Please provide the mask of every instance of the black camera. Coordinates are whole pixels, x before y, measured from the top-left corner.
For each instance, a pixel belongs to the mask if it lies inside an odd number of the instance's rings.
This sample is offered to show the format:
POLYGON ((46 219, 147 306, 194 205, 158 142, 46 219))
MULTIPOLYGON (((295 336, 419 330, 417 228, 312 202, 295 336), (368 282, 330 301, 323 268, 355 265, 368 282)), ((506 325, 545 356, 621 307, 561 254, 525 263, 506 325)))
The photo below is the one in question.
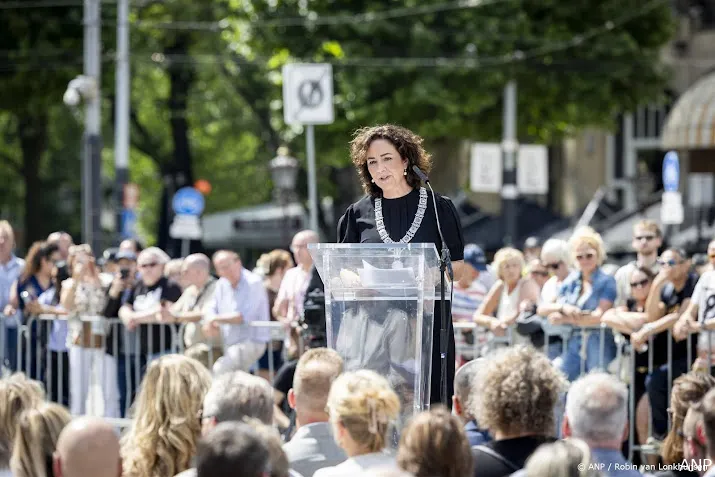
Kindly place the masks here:
POLYGON ((57 280, 59 284, 71 277, 68 266, 65 261, 60 261, 56 263, 57 271, 57 280))
POLYGON ((129 277, 130 273, 130 270, 126 268, 122 268, 121 270, 120 268, 120 275, 123 280, 125 280, 129 277))

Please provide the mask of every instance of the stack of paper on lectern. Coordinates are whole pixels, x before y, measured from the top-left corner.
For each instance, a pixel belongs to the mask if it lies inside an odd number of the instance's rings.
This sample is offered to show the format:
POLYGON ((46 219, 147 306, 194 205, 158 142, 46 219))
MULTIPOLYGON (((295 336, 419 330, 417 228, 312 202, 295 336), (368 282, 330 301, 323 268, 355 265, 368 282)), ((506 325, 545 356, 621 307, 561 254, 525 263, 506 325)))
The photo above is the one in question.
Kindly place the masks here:
POLYGON ((413 268, 397 268, 383 269, 375 267, 363 260, 363 268, 358 270, 362 286, 366 288, 379 288, 398 287, 400 288, 416 286, 416 277, 413 268))

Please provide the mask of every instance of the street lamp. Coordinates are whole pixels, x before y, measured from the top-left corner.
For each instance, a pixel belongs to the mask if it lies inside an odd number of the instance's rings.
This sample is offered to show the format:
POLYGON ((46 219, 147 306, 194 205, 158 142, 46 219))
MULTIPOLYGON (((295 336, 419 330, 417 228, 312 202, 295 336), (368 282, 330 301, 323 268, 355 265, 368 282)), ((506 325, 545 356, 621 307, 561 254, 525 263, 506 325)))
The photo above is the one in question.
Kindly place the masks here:
POLYGON ((101 95, 98 77, 98 66, 93 63, 84 70, 96 70, 94 75, 89 74, 81 75, 70 81, 63 96, 63 102, 74 111, 82 102, 85 108, 85 131, 83 141, 82 168, 82 238, 84 242, 90 244, 94 250, 99 250, 101 243, 100 239, 101 191, 101 151, 102 147, 101 128, 101 95))
POLYGON ((270 168, 275 190, 278 195, 289 195, 295 188, 298 171, 298 161, 290 155, 287 147, 280 147, 277 152, 277 156, 270 161, 270 168))
POLYGON ((285 206, 291 201, 296 184, 298 171, 298 161, 290 155, 288 148, 284 147, 280 147, 277 151, 277 156, 271 160, 269 164, 274 186, 274 196, 281 205, 283 240, 286 244, 288 240, 287 225, 288 221, 286 215, 285 206))

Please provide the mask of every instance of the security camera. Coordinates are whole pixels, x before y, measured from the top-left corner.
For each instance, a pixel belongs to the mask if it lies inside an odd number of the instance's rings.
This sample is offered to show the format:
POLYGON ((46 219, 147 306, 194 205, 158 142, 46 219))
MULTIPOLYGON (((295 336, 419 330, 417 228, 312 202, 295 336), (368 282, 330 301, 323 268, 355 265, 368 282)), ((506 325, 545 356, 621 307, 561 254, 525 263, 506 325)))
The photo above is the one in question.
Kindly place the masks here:
POLYGON ((74 107, 78 105, 81 99, 79 91, 75 88, 68 88, 64 94, 63 99, 64 102, 67 106, 74 107))
POLYGON ((96 80, 91 77, 81 75, 70 81, 63 98, 65 104, 69 106, 74 107, 78 105, 82 99, 87 100, 94 100, 98 95, 98 86, 96 80))

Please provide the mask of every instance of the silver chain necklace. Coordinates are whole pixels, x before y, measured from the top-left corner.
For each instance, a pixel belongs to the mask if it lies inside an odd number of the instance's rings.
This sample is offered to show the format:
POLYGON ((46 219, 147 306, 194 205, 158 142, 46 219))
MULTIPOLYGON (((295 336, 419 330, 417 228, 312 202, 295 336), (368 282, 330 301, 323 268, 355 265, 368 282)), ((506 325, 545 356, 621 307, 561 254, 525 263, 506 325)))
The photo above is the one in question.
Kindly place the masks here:
MULTIPOLYGON (((420 226, 425 214, 427 207, 427 193, 425 187, 420 187, 419 193, 420 195, 417 212, 411 226, 403 238, 398 243, 409 243, 416 233, 420 226)), ((382 201, 380 197, 375 199, 375 213, 376 227, 380 237, 384 243, 397 243, 391 239, 385 228, 384 220, 382 210, 382 201)))

